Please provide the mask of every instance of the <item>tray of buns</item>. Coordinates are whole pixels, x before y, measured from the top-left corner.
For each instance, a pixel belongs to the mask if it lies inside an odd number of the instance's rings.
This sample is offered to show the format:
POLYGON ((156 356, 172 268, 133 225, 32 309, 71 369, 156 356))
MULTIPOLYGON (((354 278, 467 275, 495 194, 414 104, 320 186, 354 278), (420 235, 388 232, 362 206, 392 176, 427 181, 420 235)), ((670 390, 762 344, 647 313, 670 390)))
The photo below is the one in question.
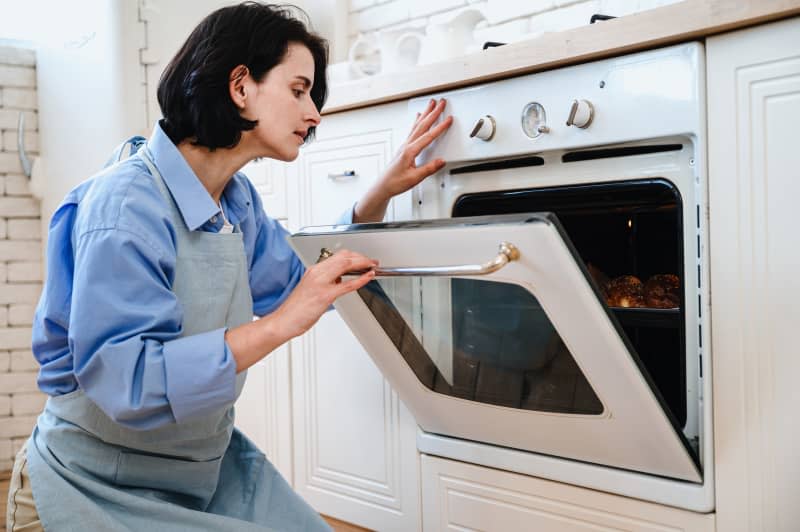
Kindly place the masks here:
POLYGON ((611 279, 590 263, 586 267, 597 285, 605 302, 623 325, 636 326, 671 327, 680 326, 682 322, 680 306, 681 300, 681 288, 679 276, 669 273, 653 274, 644 281, 633 275, 622 275, 611 279))

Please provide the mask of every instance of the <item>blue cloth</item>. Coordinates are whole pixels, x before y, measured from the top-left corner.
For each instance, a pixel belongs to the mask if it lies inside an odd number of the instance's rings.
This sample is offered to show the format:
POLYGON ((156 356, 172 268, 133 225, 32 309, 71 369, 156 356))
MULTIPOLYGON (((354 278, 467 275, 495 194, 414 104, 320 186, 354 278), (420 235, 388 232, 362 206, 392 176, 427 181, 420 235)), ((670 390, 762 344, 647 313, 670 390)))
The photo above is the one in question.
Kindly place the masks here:
MULTIPOLYGON (((71 191, 53 215, 49 228, 46 281, 33 324, 32 352, 41 366, 38 379, 40 389, 53 397, 81 389, 113 420, 128 428, 145 430, 203 415, 228 405, 234 400, 235 361, 224 339, 225 328, 182 337, 182 308, 172 289, 176 257, 176 230, 166 202, 153 183, 153 176, 140 157, 130 157, 109 167, 71 191)), ((283 302, 305 272, 302 264, 286 242, 287 230, 264 213, 259 195, 242 172, 234 174, 220 198, 227 219, 242 231, 255 315, 269 314, 283 302)), ((174 144, 157 123, 147 146, 189 231, 219 232, 223 224, 220 210, 174 144)), ((336 222, 352 223, 352 208, 336 222)))
MULTIPOLYGON (((234 427, 234 409, 232 405, 192 420, 144 431, 125 428, 104 414, 81 388, 73 392, 49 398, 26 445, 31 486, 41 524, 47 530, 99 530, 114 532, 153 530, 168 532, 198 531, 331 531, 322 518, 290 487, 260 451, 234 427)), ((168 215, 174 222, 177 251, 174 290, 184 312, 183 337, 227 327, 236 327, 250 322, 254 313, 242 233, 190 231, 146 149, 139 155, 156 178, 157 189, 170 207, 168 215)), ((236 376, 236 395, 242 390, 247 371, 236 376)))

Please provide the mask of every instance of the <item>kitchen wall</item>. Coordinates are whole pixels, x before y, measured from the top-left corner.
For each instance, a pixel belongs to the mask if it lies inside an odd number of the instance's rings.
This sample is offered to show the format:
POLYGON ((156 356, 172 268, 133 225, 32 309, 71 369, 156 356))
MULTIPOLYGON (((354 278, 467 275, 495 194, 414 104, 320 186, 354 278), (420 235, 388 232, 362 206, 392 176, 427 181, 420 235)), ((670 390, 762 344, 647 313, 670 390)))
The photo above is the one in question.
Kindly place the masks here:
POLYGON ((32 50, 0 46, 0 471, 11 469, 15 453, 31 432, 37 416, 45 402, 45 395, 38 391, 36 381, 38 367, 30 350, 31 326, 35 306, 41 291, 42 271, 42 254, 40 232, 40 203, 31 195, 28 178, 24 173, 18 156, 17 139, 17 125, 20 112, 25 114, 25 146, 30 155, 38 154, 38 113, 35 54, 32 50))
POLYGON ((486 41, 512 42, 547 32, 559 31, 587 24, 594 13, 622 16, 677 2, 682 0, 530 0, 526 1, 508 0, 349 0, 348 38, 350 43, 354 42, 359 33, 369 33, 377 30, 407 27, 423 28, 431 24, 446 23, 464 9, 479 9, 487 19, 476 26, 475 41, 480 44, 486 41))

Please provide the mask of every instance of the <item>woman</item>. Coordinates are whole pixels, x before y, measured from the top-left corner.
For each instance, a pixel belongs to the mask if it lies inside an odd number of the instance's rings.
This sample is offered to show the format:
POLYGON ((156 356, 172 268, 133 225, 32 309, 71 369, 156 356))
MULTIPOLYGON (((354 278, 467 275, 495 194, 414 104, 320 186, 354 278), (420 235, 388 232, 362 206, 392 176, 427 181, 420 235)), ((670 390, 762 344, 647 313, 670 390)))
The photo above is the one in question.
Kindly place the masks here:
MULTIPOLYGON (((233 404, 243 385, 245 370, 282 344, 309 329, 340 295, 360 288, 375 276, 371 272, 343 281, 345 272, 374 268, 375 260, 345 250, 306 271, 286 243, 284 229, 264 214, 256 191, 239 169, 258 156, 292 161, 320 123, 319 111, 325 99, 326 43, 280 7, 248 3, 217 10, 200 23, 164 72, 157 92, 163 115, 146 144, 134 141, 135 156, 114 164, 70 193, 51 219, 46 280, 34 323, 33 351, 41 366, 38 385, 51 396, 28 442, 16 459, 9 496, 8 530, 45 528, 56 530, 188 530, 325 530, 328 526, 288 485, 252 443, 233 428, 233 404)), ((443 166, 441 159, 416 168, 414 157, 450 126, 450 119, 437 122, 445 104, 432 102, 418 118, 403 148, 376 184, 345 216, 347 222, 381 221, 391 197, 409 189, 443 166)))

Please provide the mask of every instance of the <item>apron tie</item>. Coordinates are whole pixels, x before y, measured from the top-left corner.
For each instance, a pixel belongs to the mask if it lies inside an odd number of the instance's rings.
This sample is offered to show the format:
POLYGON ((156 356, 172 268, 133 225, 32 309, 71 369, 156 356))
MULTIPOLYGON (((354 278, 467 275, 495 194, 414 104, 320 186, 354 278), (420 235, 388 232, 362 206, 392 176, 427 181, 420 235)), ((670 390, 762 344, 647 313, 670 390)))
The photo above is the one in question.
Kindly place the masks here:
POLYGON ((122 156, 126 146, 130 145, 130 149, 128 157, 132 156, 137 153, 140 148, 146 143, 146 138, 140 135, 135 135, 118 145, 104 165, 104 169, 122 160, 122 156))

